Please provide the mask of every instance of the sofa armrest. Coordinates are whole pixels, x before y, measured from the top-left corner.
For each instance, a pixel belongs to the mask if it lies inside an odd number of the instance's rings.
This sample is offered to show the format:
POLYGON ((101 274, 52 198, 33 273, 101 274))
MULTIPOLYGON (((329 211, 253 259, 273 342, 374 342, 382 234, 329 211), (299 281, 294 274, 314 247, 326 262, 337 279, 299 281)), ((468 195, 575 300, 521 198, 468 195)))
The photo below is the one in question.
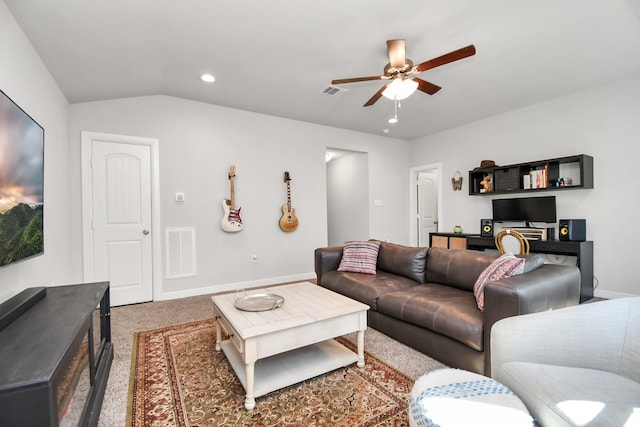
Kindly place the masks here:
POLYGON ((485 366, 488 373, 490 371, 491 339, 491 328, 499 320, 508 317, 577 305, 579 301, 580 285, 580 272, 578 267, 546 264, 543 266, 530 272, 487 284, 484 289, 485 301, 483 316, 484 320, 485 366))
POLYGON ((637 359, 630 355, 625 358, 624 354, 628 346, 629 335, 633 333, 629 325, 633 316, 637 319, 640 312, 640 298, 625 298, 585 304, 560 310, 549 311, 504 319, 496 323, 491 333, 492 345, 492 371, 495 378, 500 377, 503 364, 511 362, 526 362, 605 370, 616 373, 623 371, 634 380, 638 380, 637 362, 627 363, 632 359, 637 359), (628 366, 635 366, 635 377, 629 374, 628 366))
POLYGON ((314 253, 315 261, 315 270, 317 278, 317 282, 319 285, 323 274, 329 271, 335 271, 339 267, 343 252, 343 246, 332 246, 330 247, 317 248, 314 253))

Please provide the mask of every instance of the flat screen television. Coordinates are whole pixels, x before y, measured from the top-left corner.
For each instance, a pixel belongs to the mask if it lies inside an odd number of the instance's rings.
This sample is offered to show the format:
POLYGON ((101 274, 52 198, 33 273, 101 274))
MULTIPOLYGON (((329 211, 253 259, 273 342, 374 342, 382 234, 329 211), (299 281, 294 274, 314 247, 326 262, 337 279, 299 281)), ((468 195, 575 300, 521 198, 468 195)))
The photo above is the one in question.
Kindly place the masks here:
POLYGON ((493 220, 498 222, 513 221, 522 221, 528 223, 535 222, 556 223, 556 200, 555 196, 546 196, 544 197, 530 197, 503 199, 495 199, 492 201, 493 213, 493 220))
POLYGON ((44 248, 43 231, 43 193, 44 171, 44 129, 4 93, 0 89, 0 267, 42 253, 44 248))

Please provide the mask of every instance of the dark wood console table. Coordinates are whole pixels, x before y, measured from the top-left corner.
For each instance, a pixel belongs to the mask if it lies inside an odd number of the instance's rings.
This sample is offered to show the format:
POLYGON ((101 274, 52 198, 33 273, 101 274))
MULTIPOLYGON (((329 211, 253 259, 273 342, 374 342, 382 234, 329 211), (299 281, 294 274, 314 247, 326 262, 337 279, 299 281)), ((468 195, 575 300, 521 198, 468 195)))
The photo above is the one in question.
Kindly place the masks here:
POLYGON ((20 311, 0 332, 0 426, 51 426, 68 425, 91 426, 97 425, 113 355, 110 324, 109 282, 102 282, 54 287, 42 288, 37 301, 32 300, 24 309, 25 300, 34 295, 31 288, 0 305, 0 313, 20 311))
MULTIPOLYGON (((564 241, 550 240, 546 241, 538 240, 529 240, 530 252, 537 253, 577 256, 577 266, 580 270, 581 274, 581 282, 580 301, 581 303, 594 297, 593 280, 593 241, 564 241)), ((494 237, 467 237, 467 248, 473 250, 496 249, 494 237)))

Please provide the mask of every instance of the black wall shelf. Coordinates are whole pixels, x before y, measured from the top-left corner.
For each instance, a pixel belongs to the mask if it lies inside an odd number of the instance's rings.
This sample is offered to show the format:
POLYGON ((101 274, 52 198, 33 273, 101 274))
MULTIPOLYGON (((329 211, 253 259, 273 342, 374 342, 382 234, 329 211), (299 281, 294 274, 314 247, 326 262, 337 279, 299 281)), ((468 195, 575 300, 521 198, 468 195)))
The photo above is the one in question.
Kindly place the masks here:
POLYGON ((578 155, 530 162, 504 166, 497 166, 469 171, 469 195, 486 195, 520 193, 529 193, 554 190, 583 189, 589 189, 594 187, 593 170, 593 157, 583 154, 578 155), (492 184, 490 190, 486 191, 481 183, 488 176, 492 184))

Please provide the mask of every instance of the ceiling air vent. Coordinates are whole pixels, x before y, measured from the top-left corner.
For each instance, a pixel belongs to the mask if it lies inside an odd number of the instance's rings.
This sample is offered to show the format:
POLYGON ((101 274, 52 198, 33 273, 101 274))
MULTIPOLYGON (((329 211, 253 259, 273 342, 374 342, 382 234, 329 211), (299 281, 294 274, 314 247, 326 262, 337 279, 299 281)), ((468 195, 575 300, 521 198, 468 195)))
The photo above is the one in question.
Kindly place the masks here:
POLYGON ((322 93, 323 93, 330 96, 339 96, 348 91, 348 90, 333 86, 330 85, 323 89, 322 93))

